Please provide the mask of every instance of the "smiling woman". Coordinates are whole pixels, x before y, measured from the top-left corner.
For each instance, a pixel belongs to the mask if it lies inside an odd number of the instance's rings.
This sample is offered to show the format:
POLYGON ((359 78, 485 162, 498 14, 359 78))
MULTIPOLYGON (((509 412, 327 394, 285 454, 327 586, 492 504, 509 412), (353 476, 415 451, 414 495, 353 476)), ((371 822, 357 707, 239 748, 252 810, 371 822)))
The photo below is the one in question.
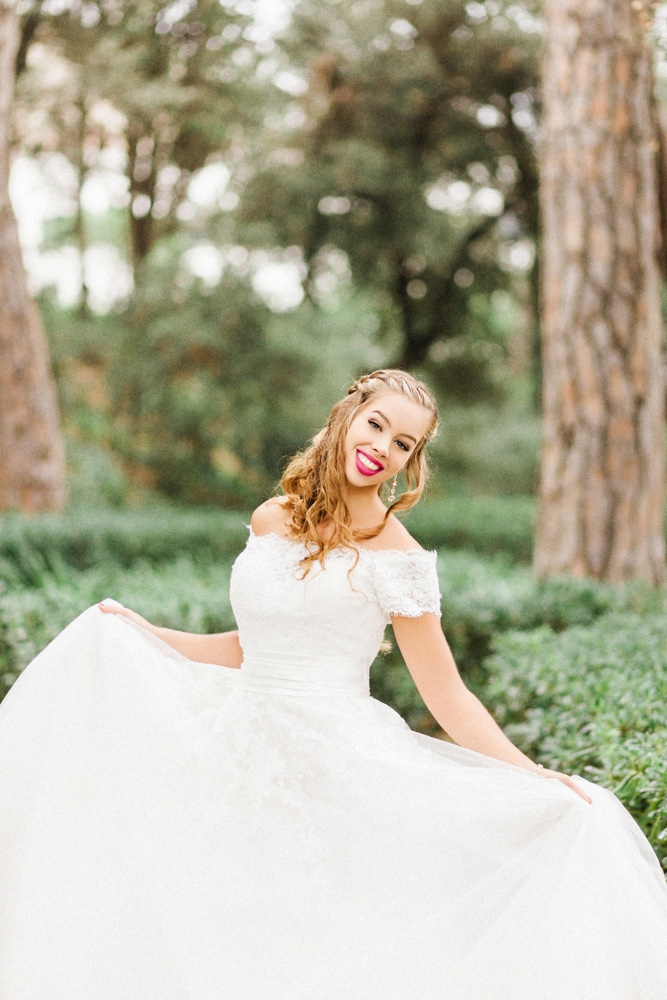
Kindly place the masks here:
MULTIPOLYGON (((401 370, 382 370, 359 378, 350 389, 346 397, 334 406, 326 426, 313 440, 312 445, 289 463, 281 483, 289 516, 290 537, 303 538, 314 545, 317 556, 307 555, 305 566, 315 557, 321 561, 328 552, 340 546, 353 547, 359 542, 377 539, 378 547, 411 537, 391 513, 412 508, 422 494, 428 474, 425 449, 437 430, 437 403, 427 387, 401 370), (391 507, 385 508, 380 496, 381 486, 392 480, 391 507), (395 491, 399 474, 404 476, 407 487, 395 501, 395 491)), ((419 547, 413 538, 409 540, 410 547, 419 547)))
POLYGON ((438 419, 430 390, 404 371, 381 370, 357 380, 310 446, 288 465, 282 494, 261 505, 252 516, 248 543, 233 565, 229 593, 239 633, 199 636, 158 628, 114 601, 86 610, 23 672, 0 706, 0 992, 3 1000, 119 1000, 220 1000, 358 1000, 627 1000, 663 1000, 667 971, 667 888, 657 859, 645 837, 612 792, 583 778, 541 768, 516 748, 462 681, 441 628, 436 555, 421 548, 392 512, 415 504, 426 479, 425 449, 438 419), (395 712, 369 695, 369 671, 389 623, 417 687, 452 743, 414 734, 395 712), (400 475, 407 485, 390 510, 381 502, 380 488, 400 475))
MULTIPOLYGON (((356 446, 356 462, 358 470, 363 474, 372 475, 385 471, 385 467, 379 459, 381 454, 390 465, 393 458, 394 476, 402 470, 405 459, 416 445, 418 440, 413 434, 395 428, 416 424, 420 440, 425 434, 427 417, 422 408, 396 395, 389 395, 384 407, 392 413, 393 421, 378 409, 373 409, 367 417, 364 411, 353 422, 348 433, 346 444, 348 449, 354 447, 349 440, 356 433, 371 439, 366 448, 373 451, 374 455, 369 454, 368 450, 364 451, 360 446, 356 446), (394 445, 403 455, 394 456, 394 445), (354 425, 358 422, 362 424, 359 428, 354 425), (370 435, 367 428, 371 428, 370 435)), ((348 471, 348 484, 350 479, 348 471)))

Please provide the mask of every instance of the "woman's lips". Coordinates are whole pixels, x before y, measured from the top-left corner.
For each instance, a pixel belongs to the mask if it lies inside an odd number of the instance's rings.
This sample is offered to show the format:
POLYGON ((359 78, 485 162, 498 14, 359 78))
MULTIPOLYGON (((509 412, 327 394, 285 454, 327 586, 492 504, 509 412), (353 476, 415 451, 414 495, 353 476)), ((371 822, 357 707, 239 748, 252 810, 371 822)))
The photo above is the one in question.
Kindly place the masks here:
POLYGON ((367 476, 373 476, 384 470, 384 466, 379 463, 364 452, 357 448, 356 453, 356 467, 361 474, 367 476), (363 464, 360 458, 361 454, 370 463, 375 467, 372 469, 363 464))

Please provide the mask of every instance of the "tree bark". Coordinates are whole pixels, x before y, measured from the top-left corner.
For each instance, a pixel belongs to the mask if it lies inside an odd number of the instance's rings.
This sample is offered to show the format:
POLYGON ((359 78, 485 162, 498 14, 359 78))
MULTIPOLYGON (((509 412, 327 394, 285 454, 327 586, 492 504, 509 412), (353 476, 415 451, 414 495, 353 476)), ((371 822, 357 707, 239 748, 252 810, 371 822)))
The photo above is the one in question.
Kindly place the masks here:
POLYGON ((545 0, 546 35, 543 62, 543 127, 540 199, 542 226, 542 337, 544 370, 542 466, 534 568, 539 577, 561 573, 617 581, 643 577, 658 585, 665 580, 664 505, 664 405, 661 351, 659 210, 657 192, 657 151, 652 58, 645 39, 641 6, 622 0, 545 0))
POLYGON ((38 310, 28 293, 16 222, 9 198, 9 127, 19 35, 14 0, 0 0, 0 510, 17 509, 28 512, 61 508, 65 498, 65 474, 64 451, 60 433, 55 389, 49 366, 47 347, 38 310))

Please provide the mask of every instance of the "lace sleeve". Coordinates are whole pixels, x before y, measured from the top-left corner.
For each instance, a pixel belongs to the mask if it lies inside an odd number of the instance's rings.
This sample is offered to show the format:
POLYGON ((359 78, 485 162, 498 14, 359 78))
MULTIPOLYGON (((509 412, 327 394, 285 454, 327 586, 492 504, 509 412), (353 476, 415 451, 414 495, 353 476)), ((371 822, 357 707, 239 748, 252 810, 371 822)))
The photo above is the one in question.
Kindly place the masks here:
POLYGON ((391 615, 410 617, 418 617, 425 613, 441 614, 441 597, 436 569, 436 561, 437 555, 436 551, 413 550, 411 551, 379 551, 374 553, 377 557, 374 561, 373 573, 375 590, 378 601, 389 622, 391 615))

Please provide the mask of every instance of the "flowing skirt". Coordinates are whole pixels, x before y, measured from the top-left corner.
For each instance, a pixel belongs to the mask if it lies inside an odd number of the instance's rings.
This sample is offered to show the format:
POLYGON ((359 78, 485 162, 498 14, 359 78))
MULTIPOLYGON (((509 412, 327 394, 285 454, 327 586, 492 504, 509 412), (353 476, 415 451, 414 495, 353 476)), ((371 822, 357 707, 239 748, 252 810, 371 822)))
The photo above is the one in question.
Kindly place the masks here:
POLYGON ((136 624, 91 607, 75 620, 28 666, 0 706, 0 998, 8 1000, 659 1000, 667 998, 667 887, 658 860, 639 827, 613 793, 577 776, 593 801, 590 805, 561 783, 412 731, 394 711, 370 697, 354 694, 263 691, 244 683, 243 670, 190 662, 136 624))

